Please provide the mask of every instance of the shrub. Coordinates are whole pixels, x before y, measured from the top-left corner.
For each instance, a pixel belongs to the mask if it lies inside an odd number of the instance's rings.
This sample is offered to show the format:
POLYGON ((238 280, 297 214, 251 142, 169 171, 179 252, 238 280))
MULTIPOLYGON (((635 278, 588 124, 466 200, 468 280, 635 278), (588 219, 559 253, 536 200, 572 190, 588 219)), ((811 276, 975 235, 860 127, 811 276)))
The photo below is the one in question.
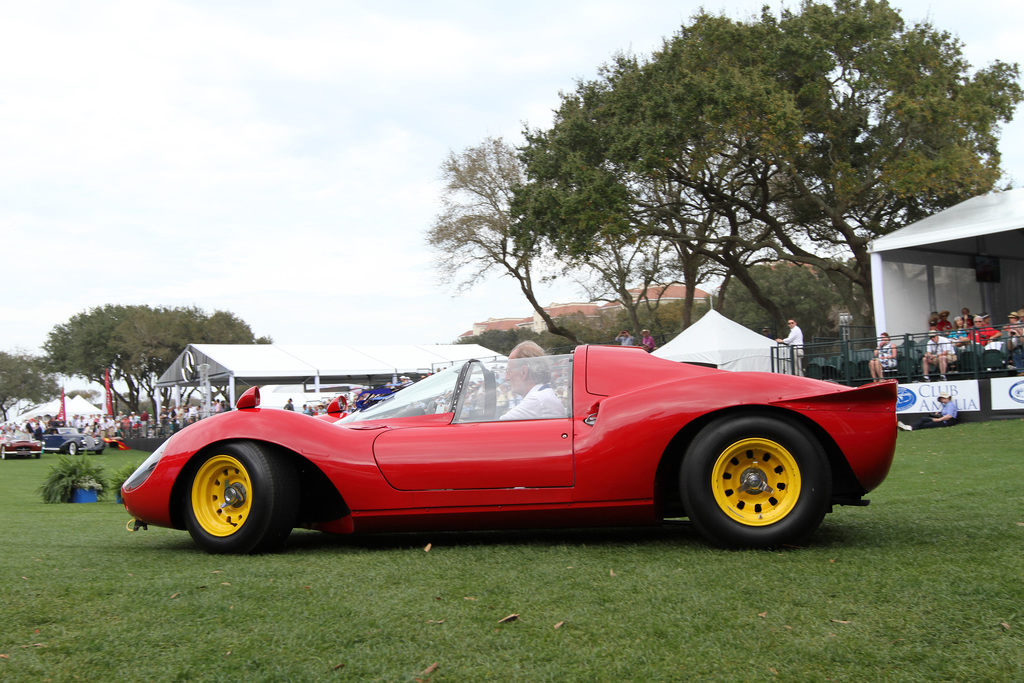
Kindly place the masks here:
POLYGON ((105 475, 103 467, 88 460, 85 455, 74 457, 61 455, 57 463, 50 470, 45 480, 38 490, 42 496, 45 503, 68 503, 71 499, 75 488, 96 490, 98 498, 103 498, 110 487, 110 483, 105 475))

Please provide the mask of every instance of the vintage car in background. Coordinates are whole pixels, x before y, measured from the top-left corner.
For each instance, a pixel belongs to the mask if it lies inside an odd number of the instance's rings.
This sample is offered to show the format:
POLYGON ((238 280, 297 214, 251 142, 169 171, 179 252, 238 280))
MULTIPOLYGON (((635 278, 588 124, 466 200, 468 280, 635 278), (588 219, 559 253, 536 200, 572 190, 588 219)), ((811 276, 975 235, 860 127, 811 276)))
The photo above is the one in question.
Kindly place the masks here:
POLYGON ((107 445, 102 438, 83 433, 73 427, 56 427, 47 430, 43 436, 43 450, 47 452, 56 452, 69 454, 73 456, 81 452, 102 453, 107 445))
POLYGON ((341 534, 369 532, 659 525, 668 519, 687 517, 706 540, 723 547, 773 547, 804 542, 834 505, 867 505, 864 496, 887 477, 896 444, 895 381, 851 388, 808 378, 768 373, 735 373, 663 360, 634 347, 580 346, 573 354, 496 362, 468 361, 413 384, 369 409, 335 421, 260 407, 258 387, 238 398, 237 409, 188 426, 160 446, 122 486, 123 501, 137 528, 153 525, 187 530, 200 548, 212 553, 256 553, 277 550, 296 526, 341 534), (541 417, 524 415, 522 406, 545 396, 549 411, 541 417))
POLYGON ((42 451, 42 443, 32 438, 20 438, 15 436, 4 434, 0 434, 0 460, 12 458, 40 458, 42 451))

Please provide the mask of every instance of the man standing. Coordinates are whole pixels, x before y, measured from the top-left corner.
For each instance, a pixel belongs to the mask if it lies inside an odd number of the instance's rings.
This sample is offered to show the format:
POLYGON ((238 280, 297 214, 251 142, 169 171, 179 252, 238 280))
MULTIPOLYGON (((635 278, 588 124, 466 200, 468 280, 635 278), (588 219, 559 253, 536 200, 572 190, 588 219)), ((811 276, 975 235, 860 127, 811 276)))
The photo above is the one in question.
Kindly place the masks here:
POLYGON ((804 343, 802 330, 792 318, 787 321, 790 330, 789 334, 785 339, 777 338, 776 341, 791 348, 791 358, 793 362, 794 370, 794 375, 803 376, 802 364, 803 352, 802 347, 804 343))

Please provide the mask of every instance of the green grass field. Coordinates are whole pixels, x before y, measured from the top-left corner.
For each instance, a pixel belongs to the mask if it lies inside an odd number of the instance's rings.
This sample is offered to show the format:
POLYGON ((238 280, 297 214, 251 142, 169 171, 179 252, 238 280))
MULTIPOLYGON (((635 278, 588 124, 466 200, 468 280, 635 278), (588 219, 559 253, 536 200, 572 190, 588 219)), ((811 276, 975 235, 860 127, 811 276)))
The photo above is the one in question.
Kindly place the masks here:
MULTIPOLYGON (((642 530, 416 534, 349 538, 297 530, 282 554, 253 557, 210 556, 194 549, 187 533, 162 529, 128 533, 128 513, 117 503, 44 505, 36 490, 57 456, 0 462, 0 681, 768 681, 1024 681, 1024 465, 1021 457, 1024 422, 1006 421, 900 434, 894 470, 866 508, 835 508, 808 547, 778 552, 728 552, 709 547, 688 525, 642 530)), ((109 471, 146 454, 109 451, 96 459, 109 471)))

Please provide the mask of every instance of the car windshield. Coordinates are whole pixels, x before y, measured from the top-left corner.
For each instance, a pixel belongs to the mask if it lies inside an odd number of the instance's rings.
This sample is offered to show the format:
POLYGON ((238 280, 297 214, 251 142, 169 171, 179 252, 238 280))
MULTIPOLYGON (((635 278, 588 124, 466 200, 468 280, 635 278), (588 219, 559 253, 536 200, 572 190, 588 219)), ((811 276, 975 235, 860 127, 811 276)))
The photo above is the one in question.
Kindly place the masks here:
POLYGON ((398 391, 395 395, 364 410, 353 413, 339 421, 345 423, 390 418, 451 412, 455 387, 461 368, 465 363, 461 362, 398 391))
POLYGON ((464 363, 460 363, 401 390, 384 401, 341 419, 343 423, 455 412, 454 422, 475 422, 564 418, 570 416, 571 395, 572 359, 570 355, 487 361, 472 360, 463 373, 464 363))

